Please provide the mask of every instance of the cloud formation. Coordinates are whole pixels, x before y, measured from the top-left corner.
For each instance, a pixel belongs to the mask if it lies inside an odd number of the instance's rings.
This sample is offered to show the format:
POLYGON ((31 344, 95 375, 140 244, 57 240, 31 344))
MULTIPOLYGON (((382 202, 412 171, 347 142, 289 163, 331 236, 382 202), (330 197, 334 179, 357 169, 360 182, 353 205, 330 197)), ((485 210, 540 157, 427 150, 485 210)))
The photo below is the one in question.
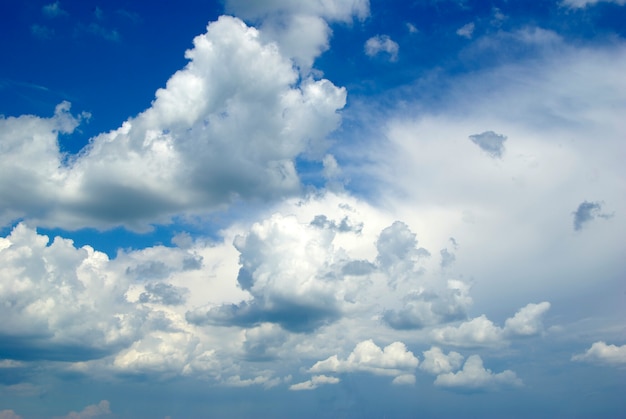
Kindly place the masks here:
POLYGON ((399 45, 394 41, 387 35, 378 35, 368 39, 365 44, 364 49, 367 56, 373 57, 381 53, 385 53, 388 57, 389 61, 397 61, 399 49, 399 45))
POLYGON ((518 387, 522 385, 522 381, 518 378, 514 372, 510 370, 506 370, 500 373, 494 373, 490 370, 484 368, 482 358, 478 355, 471 355, 465 362, 462 369, 456 373, 450 372, 438 375, 434 382, 436 386, 454 389, 469 390, 485 390, 498 389, 504 387, 518 387))
POLYGON ((583 201, 578 207, 576 211, 572 213, 574 218, 573 222, 574 230, 578 231, 582 229, 584 225, 593 220, 597 217, 607 219, 612 217, 612 214, 602 213, 602 209, 603 203, 599 202, 593 202, 583 201))
POLYGON ((508 137, 496 133, 492 131, 485 131, 484 133, 471 135, 469 137, 472 142, 480 147, 484 151, 494 158, 501 158, 504 152, 504 143, 508 137))
POLYGON ((572 361, 580 361, 610 365, 626 365, 626 345, 618 346, 612 344, 608 345, 603 341, 599 341, 592 344, 592 346, 584 353, 572 356, 572 361))

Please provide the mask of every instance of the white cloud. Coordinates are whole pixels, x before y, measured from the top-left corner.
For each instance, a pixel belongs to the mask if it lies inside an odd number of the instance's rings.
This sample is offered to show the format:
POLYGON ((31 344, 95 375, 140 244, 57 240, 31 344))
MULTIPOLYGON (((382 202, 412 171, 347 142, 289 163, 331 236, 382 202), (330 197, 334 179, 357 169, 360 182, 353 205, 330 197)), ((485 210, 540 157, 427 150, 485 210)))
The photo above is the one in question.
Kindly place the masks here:
POLYGON ((502 329, 496 325, 484 315, 482 315, 469 321, 461 323, 458 327, 450 326, 434 330, 432 334, 434 340, 441 343, 456 346, 465 346, 469 347, 480 346, 499 346, 504 344, 502 329))
POLYGON ((505 326, 502 328, 496 325, 484 315, 475 318, 469 321, 464 322, 457 326, 449 326, 434 330, 431 335, 435 341, 455 346, 468 347, 496 347, 508 344, 507 337, 524 336, 529 336, 538 334, 543 330, 542 317, 550 308, 550 303, 546 302, 537 304, 531 303, 517 311, 514 316, 505 320, 505 326))
POLYGON ((618 346, 612 344, 608 345, 604 341, 599 341, 592 344, 592 345, 585 353, 572 356, 572 361, 583 361, 587 362, 611 365, 626 365, 626 345, 618 346))
POLYGON ((67 228, 124 226, 144 231, 153 222, 166 222, 176 214, 204 213, 223 208, 235 200, 258 199, 269 200, 298 192, 301 184, 293 162, 296 157, 310 150, 323 148, 326 135, 337 127, 340 118, 336 111, 345 106, 346 92, 326 80, 303 79, 300 83, 290 60, 281 55, 275 44, 262 42, 259 31, 234 18, 223 17, 209 25, 206 33, 195 38, 194 47, 185 53, 190 63, 170 78, 165 88, 158 90, 151 107, 116 130, 96 136, 85 150, 65 163, 57 144, 58 132, 72 132, 79 120, 69 115, 69 104, 60 104, 54 117, 49 119, 28 116, 0 119, 0 135, 2 139, 2 181, 0 188, 0 219, 5 225, 19 217, 28 218, 38 225, 67 228))
POLYGON ((438 347, 434 346, 428 350, 423 352, 424 358, 419 368, 431 374, 437 375, 457 371, 461 366, 463 361, 463 356, 457 352, 451 351, 447 355, 438 347))
POLYGON ((399 49, 399 45, 395 42, 387 35, 378 35, 368 39, 365 44, 364 48, 366 55, 372 57, 377 55, 380 53, 386 53, 388 56, 390 61, 397 61, 399 49))
POLYGON ((484 368, 482 358, 477 355, 471 355, 465 362, 462 369, 455 373, 450 372, 438 375, 435 381, 435 385, 442 387, 475 390, 493 389, 510 386, 513 387, 518 387, 522 385, 522 381, 518 378, 514 372, 510 370, 506 370, 500 373, 494 373, 490 370, 484 368))
MULTIPOLYGON (((394 342, 383 348, 378 347, 371 339, 358 343, 354 349, 345 360, 341 360, 337 355, 333 355, 325 360, 316 362, 308 371, 312 373, 321 373, 328 372, 337 373, 362 371, 371 373, 377 375, 388 375, 397 377, 406 375, 407 372, 411 372, 416 369, 419 363, 418 358, 414 356, 412 352, 408 351, 404 343, 400 342, 394 342)), ((405 377, 400 379, 400 381, 407 381, 405 377)))
POLYGON ((531 303, 521 309, 511 318, 506 319, 505 323, 504 332, 509 335, 528 336, 537 334, 543 330, 542 317, 550 308, 550 302, 542 302, 538 304, 531 303))
POLYGON ((294 391, 307 390, 312 390, 317 388, 322 385, 332 384, 336 384, 340 382, 339 378, 323 375, 316 375, 309 380, 299 383, 291 385, 289 389, 294 391))
POLYGON ((111 414, 110 405, 109 401, 105 400, 101 400, 98 404, 86 406, 82 411, 78 412, 72 411, 61 419, 80 419, 99 418, 106 417, 111 414))
POLYGON ((475 25, 472 21, 459 28, 456 32, 457 35, 470 39, 472 38, 475 27, 475 25))
POLYGON ((245 19, 259 19, 274 15, 283 14, 317 15, 330 20, 335 20, 350 21, 354 15, 360 19, 365 19, 369 14, 369 0, 316 0, 304 2, 296 0, 274 0, 259 2, 251 2, 244 0, 227 0, 225 7, 227 12, 232 12, 245 19))
POLYGON ((626 0, 563 0, 562 3, 565 6, 575 9, 579 9, 589 7, 601 2, 617 4, 618 5, 626 5, 626 0))
POLYGON ((19 415, 14 412, 13 410, 6 409, 1 411, 0 412, 0 419, 22 419, 22 416, 19 415))

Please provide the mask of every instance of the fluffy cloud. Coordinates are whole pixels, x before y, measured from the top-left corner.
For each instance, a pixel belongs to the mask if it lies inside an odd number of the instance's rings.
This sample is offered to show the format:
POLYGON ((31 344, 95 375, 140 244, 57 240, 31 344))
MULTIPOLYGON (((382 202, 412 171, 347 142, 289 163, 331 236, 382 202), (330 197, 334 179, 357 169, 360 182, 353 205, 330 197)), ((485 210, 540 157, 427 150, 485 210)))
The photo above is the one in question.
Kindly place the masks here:
POLYGON ((447 355, 438 347, 434 346, 428 350, 423 352, 424 358, 419 368, 431 374, 437 375, 445 373, 449 373, 457 370, 461 367, 463 360, 463 356, 457 352, 451 351, 447 355))
POLYGON ((506 370, 500 373, 494 373, 490 370, 484 368, 482 358, 477 355, 471 355, 465 362, 462 369, 455 373, 450 372, 438 375, 435 381, 436 386, 469 390, 478 390, 495 389, 503 387, 517 387, 522 385, 522 381, 518 378, 514 372, 510 370, 506 370))
POLYGON ((434 287, 410 292, 402 298, 402 308, 395 310, 385 310, 383 320, 396 329, 418 329, 423 327, 445 323, 466 318, 466 310, 472 302, 467 284, 457 280, 448 280, 446 288, 440 290, 434 287))
POLYGON ((151 108, 128 120, 118 129, 95 137, 79 155, 67 158, 58 151, 57 139, 59 132, 71 132, 81 120, 69 115, 69 105, 65 103, 58 107, 54 117, 49 119, 28 116, 0 119, 0 136, 2 140, 2 180, 0 187, 0 221, 5 224, 19 217, 31 218, 38 224, 65 228, 125 226, 136 229, 147 229, 150 222, 166 222, 175 214, 217 210, 238 199, 270 199, 298 192, 300 185, 294 162, 295 157, 323 146, 326 135, 337 127, 340 119, 336 111, 345 105, 346 92, 328 81, 305 78, 300 82, 291 61, 283 56, 275 44, 263 41, 260 32, 231 17, 223 17, 208 25, 206 33, 195 38, 193 48, 186 52, 189 64, 170 78, 165 88, 158 90, 151 108))
POLYGON ((5 410, 0 411, 0 419, 22 419, 22 417, 14 412, 15 411, 7 409, 5 410))
POLYGON ((326 372, 337 373, 356 372, 360 371, 367 372, 378 375, 386 375, 395 376, 401 382, 408 382, 406 375, 416 369, 420 361, 406 347, 402 342, 394 342, 383 348, 378 347, 371 339, 358 343, 354 349, 345 360, 339 359, 338 355, 333 355, 325 360, 316 362, 308 371, 312 373, 322 373, 326 372))
POLYGON ((365 19, 369 14, 369 0, 319 0, 304 2, 288 0, 279 0, 259 2, 251 2, 239 0, 228 0, 225 5, 226 11, 251 21, 261 21, 261 28, 263 37, 277 44, 284 55, 294 60, 302 74, 308 74, 316 57, 329 48, 329 38, 332 32, 327 22, 339 21, 348 22, 355 17, 361 20, 365 19))
POLYGON ((111 415, 110 404, 108 400, 102 400, 96 405, 90 405, 86 407, 80 412, 71 412, 67 415, 61 419, 80 419, 97 418, 101 418, 108 417, 108 415, 111 415))
POLYGON ((322 385, 331 384, 336 384, 340 382, 339 378, 323 375, 316 375, 309 380, 299 383, 291 385, 288 389, 295 391, 308 390, 312 390, 317 388, 322 385))
POLYGON ((626 365, 626 345, 618 346, 612 344, 608 345, 604 341, 599 341, 592 344, 592 345, 585 353, 572 356, 572 361, 583 361, 587 362, 611 365, 626 365))
POLYGON ((365 44, 364 48, 366 55, 372 57, 377 55, 381 53, 388 55, 390 61, 397 61, 399 49, 399 45, 394 41, 387 35, 378 35, 368 39, 365 44))
POLYGON ((462 37, 464 37, 468 39, 471 39, 475 28, 475 24, 472 22, 470 22, 459 28, 456 32, 456 34, 462 37))
POLYGON ((475 318, 469 321, 464 322, 457 326, 450 326, 433 330, 432 335, 435 341, 455 346, 468 347, 491 346, 495 347, 508 344, 506 337, 525 336, 529 336, 538 334, 543 330, 542 317, 550 308, 550 303, 546 302, 537 304, 531 303, 519 310, 513 317, 506 319, 504 329, 496 325, 484 315, 475 318))
POLYGON ((0 275, 3 279, 0 289, 0 299, 5 302, 0 308, 4 321, 0 327, 0 333, 3 337, 0 347, 0 357, 15 359, 41 359, 80 360, 100 357, 112 351, 129 344, 137 335, 146 314, 136 309, 125 299, 127 284, 124 279, 107 272, 108 259, 106 255, 86 246, 79 249, 74 247, 72 241, 57 237, 50 244, 47 236, 40 235, 21 223, 5 238, 0 238, 0 275))

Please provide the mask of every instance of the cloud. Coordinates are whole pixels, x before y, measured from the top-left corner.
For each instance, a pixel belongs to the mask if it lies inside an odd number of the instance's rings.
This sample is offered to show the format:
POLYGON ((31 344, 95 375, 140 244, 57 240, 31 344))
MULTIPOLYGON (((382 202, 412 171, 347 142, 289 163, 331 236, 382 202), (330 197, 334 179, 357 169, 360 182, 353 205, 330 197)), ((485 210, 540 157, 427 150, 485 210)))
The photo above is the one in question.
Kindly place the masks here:
POLYGON ((601 212, 603 203, 599 202, 593 202, 583 201, 578 207, 576 211, 572 213, 574 217, 573 225, 575 231, 580 231, 583 227, 583 226, 597 217, 607 219, 612 217, 614 215, 601 212))
POLYGON ((8 409, 0 411, 0 419, 22 419, 22 416, 21 416, 17 414, 12 410, 9 410, 8 409))
POLYGON ((235 246, 241 253, 240 260, 242 265, 237 280, 241 288, 249 292, 254 299, 234 305, 225 305, 198 310, 188 313, 188 320, 197 324, 209 323, 251 326, 266 322, 277 323, 287 330, 308 332, 339 318, 342 308, 341 279, 330 276, 333 271, 332 265, 336 256, 332 243, 335 233, 330 229, 321 229, 314 225, 301 224, 295 216, 283 216, 276 214, 264 222, 255 224, 247 235, 236 237, 235 246))
POLYGON ((504 330, 507 334, 519 336, 527 336, 534 335, 543 330, 542 317, 550 308, 550 302, 542 302, 538 304, 531 303, 521 309, 511 318, 506 319, 504 330))
POLYGON ((42 6, 42 12, 45 16, 49 18, 53 18, 67 16, 69 15, 68 12, 63 9, 62 8, 59 1, 55 1, 55 2, 50 4, 42 6))
POLYGON ((483 150, 488 153, 491 157, 496 158, 501 158, 504 151, 504 142, 506 141, 507 137, 503 135, 494 133, 493 131, 487 131, 480 134, 470 135, 469 137, 471 141, 477 145, 483 150))
POLYGON ((395 42, 387 35, 378 35, 368 39, 365 44, 364 49, 367 56, 373 57, 381 53, 386 53, 392 62, 397 61, 399 49, 399 45, 395 42))
POLYGON ((313 390, 317 388, 322 385, 332 384, 336 384, 340 382, 339 378, 322 375, 317 375, 308 380, 300 383, 294 384, 289 387, 290 390, 294 391, 309 390, 313 390))
POLYGON ((299 192, 300 184, 294 161, 296 157, 324 145, 324 138, 341 122, 337 111, 345 105, 346 92, 326 80, 304 79, 300 81, 291 61, 282 55, 274 43, 263 43, 259 31, 234 18, 223 17, 208 25, 206 33, 195 38, 193 48, 186 52, 189 64, 170 78, 165 88, 159 89, 150 108, 125 122, 120 128, 92 138, 89 145, 76 156, 62 156, 57 145, 59 132, 72 133, 82 118, 71 116, 67 102, 58 106, 54 118, 46 119, 30 116, 0 119, 0 135, 3 139, 2 166, 3 181, 0 187, 0 221, 4 225, 20 217, 28 218, 38 225, 74 229, 85 227, 107 228, 120 225, 137 230, 149 229, 151 223, 168 223, 174 215, 204 213, 223 209, 234 201, 247 200, 268 201, 299 192))
POLYGON ((245 19, 253 21, 261 21, 260 29, 264 38, 277 44, 282 54, 294 60, 302 74, 308 74, 312 67, 314 60, 323 52, 329 48, 329 38, 332 32, 327 22, 339 21, 344 22, 349 22, 355 17, 361 20, 365 19, 369 14, 369 0, 348 1, 342 0, 299 2, 290 0, 286 1, 251 2, 239 0, 227 0, 225 6, 226 13, 233 13, 245 19))
POLYGON ((490 370, 484 368, 482 358, 478 355, 471 355, 465 362, 462 369, 455 373, 450 372, 438 375, 435 381, 436 386, 451 388, 470 390, 479 390, 498 389, 504 387, 517 387, 522 386, 522 382, 512 370, 506 370, 500 373, 494 373, 490 370))
POLYGON ((418 358, 414 356, 412 352, 408 351, 404 343, 400 342, 394 342, 383 348, 378 347, 371 339, 358 343, 354 349, 345 360, 341 360, 337 355, 333 355, 325 360, 316 362, 308 371, 312 373, 323 373, 327 372, 334 373, 367 372, 377 375, 385 375, 399 377, 399 382, 407 382, 407 373, 411 373, 418 366, 419 362, 418 358))
POLYGON ((439 347, 435 346, 428 350, 423 352, 424 358, 419 368, 431 374, 437 375, 445 373, 449 373, 458 370, 461 366, 463 362, 463 356, 457 352, 451 351, 446 356, 439 347))
POLYGON ((102 400, 96 405, 89 405, 79 412, 72 411, 67 415, 59 419, 80 419, 99 418, 108 417, 108 415, 111 415, 110 404, 108 400, 102 400))
POLYGON ((542 302, 538 304, 531 303, 517 311, 513 317, 506 319, 504 328, 499 327, 483 315, 462 323, 456 327, 452 326, 436 329, 432 332, 433 339, 438 342, 450 345, 464 347, 496 347, 508 344, 507 337, 531 336, 538 334, 543 330, 542 317, 550 308, 550 303, 546 302, 542 302))
POLYGON ((460 36, 465 38, 470 39, 472 38, 475 27, 475 24, 472 22, 466 24, 458 29, 457 28, 456 34, 460 36))
POLYGON ((396 329, 419 329, 428 326, 436 325, 466 318, 466 310, 472 302, 469 292, 469 287, 463 282, 456 280, 447 280, 447 287, 441 290, 430 288, 411 292, 405 295, 402 300, 403 305, 401 309, 386 310, 383 315, 383 320, 392 327, 396 329))
POLYGON ((622 6, 626 4, 626 0, 563 0, 562 3, 565 6, 575 9, 579 9, 589 7, 597 4, 603 2, 607 3, 611 3, 622 6))
POLYGON ((105 254, 95 251, 89 247, 75 248, 71 240, 56 237, 50 244, 48 238, 20 223, 6 238, 0 238, 0 271, 4 281, 0 291, 0 299, 9 303, 0 306, 0 312, 5 320, 0 328, 0 358, 32 360, 37 359, 49 359, 71 361, 99 358, 130 343, 136 337, 145 314, 135 309, 125 298, 127 284, 124 278, 106 272, 110 262, 105 254))
POLYGON ((608 346, 604 341, 599 341, 592 344, 592 345, 585 353, 572 356, 572 361, 577 361, 595 363, 609 365, 626 365, 626 345, 618 346, 612 344, 608 346))

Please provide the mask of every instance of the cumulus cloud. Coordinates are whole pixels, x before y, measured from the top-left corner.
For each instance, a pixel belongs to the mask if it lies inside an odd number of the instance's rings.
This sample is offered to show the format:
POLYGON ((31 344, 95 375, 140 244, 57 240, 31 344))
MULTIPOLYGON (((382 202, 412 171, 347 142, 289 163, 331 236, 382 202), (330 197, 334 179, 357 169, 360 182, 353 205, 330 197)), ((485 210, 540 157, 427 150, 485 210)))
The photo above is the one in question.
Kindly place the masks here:
POLYGON ((418 329, 423 327, 445 323, 466 318, 466 310, 472 302, 469 292, 469 286, 461 281, 455 280, 447 280, 447 287, 443 289, 431 288, 410 292, 403 297, 401 309, 385 310, 383 320, 392 327, 396 329, 418 329))
POLYGON ((603 203, 599 202, 593 202, 583 201, 578 207, 576 211, 572 213, 574 218, 573 222, 574 230, 578 231, 582 229, 584 225, 598 217, 606 219, 611 218, 613 214, 601 213, 602 209, 603 203))
POLYGON ((371 339, 358 343, 346 359, 341 359, 336 355, 331 356, 325 360, 316 362, 308 371, 312 373, 332 373, 367 372, 377 375, 386 375, 398 378, 397 385, 401 382, 408 383, 407 373, 412 373, 419 364, 418 358, 414 356, 412 352, 407 349, 404 343, 400 342, 394 342, 383 348, 378 347, 371 339))
POLYGON ((0 357, 15 359, 36 359, 81 360, 101 357, 112 351, 129 344, 136 337, 145 314, 136 309, 126 300, 127 280, 106 271, 110 261, 105 254, 95 251, 88 246, 75 248, 72 241, 56 237, 50 244, 47 236, 40 235, 23 224, 18 224, 6 238, 0 238, 0 276, 4 279, 0 289, 0 300, 7 302, 0 307, 0 312, 5 320, 0 327, 0 333, 3 337, 0 344, 0 357))
POLYGON ((1 411, 0 412, 0 419, 22 419, 22 416, 19 415, 14 412, 13 410, 6 409, 1 411))
POLYGON ((457 352, 451 351, 446 355, 439 347, 435 346, 428 350, 423 352, 424 358, 419 368, 431 374, 436 375, 453 372, 459 369, 463 362, 463 356, 457 352))
POLYGON ((331 276, 336 256, 332 243, 335 233, 330 229, 321 229, 314 225, 301 224, 295 216, 283 216, 276 214, 264 222, 255 224, 247 235, 236 237, 235 246, 241 253, 240 260, 242 265, 237 280, 241 288, 247 291, 253 296, 252 300, 233 305, 225 305, 198 310, 188 313, 187 318, 194 323, 236 324, 244 326, 251 326, 265 322, 276 323, 291 331, 311 331, 340 317, 342 306, 341 279, 331 276))
POLYGON ((494 373, 490 370, 484 368, 482 358, 478 355, 471 355, 465 362, 462 369, 456 373, 450 372, 438 375, 435 381, 435 386, 468 390, 479 390, 496 389, 504 387, 518 387, 522 385, 522 381, 518 378, 514 372, 510 370, 506 370, 500 373, 494 373))
POLYGON ((259 21, 263 37, 277 44, 284 55, 293 59, 303 74, 308 74, 313 64, 314 59, 329 48, 329 38, 332 32, 327 22, 339 21, 348 22, 355 17, 361 20, 365 19, 369 14, 369 0, 343 0, 298 2, 292 1, 251 2, 239 0, 227 0, 225 6, 226 11, 248 20, 259 21))
POLYGON ((323 375, 317 375, 308 380, 300 383, 294 384, 289 387, 290 390, 294 391, 309 390, 313 390, 317 388, 322 385, 332 384, 336 384, 340 382, 339 378, 323 375))
POLYGON ((110 409, 110 404, 108 400, 102 400, 97 404, 86 406, 82 411, 78 412, 72 411, 67 415, 58 419, 79 419, 100 418, 109 417, 112 413, 110 409))
POLYGON ((194 47, 185 53, 190 62, 168 80, 166 87, 158 90, 150 108, 125 122, 119 129, 96 136, 81 153, 68 159, 60 153, 57 142, 59 132, 72 132, 82 118, 71 116, 67 102, 58 106, 54 117, 49 119, 27 116, 0 119, 0 136, 2 140, 2 182, 0 186, 0 220, 4 225, 20 217, 27 217, 40 225, 75 229, 89 226, 103 228, 121 225, 138 230, 148 229, 151 222, 167 222, 176 214, 214 211, 240 199, 273 199, 298 192, 300 185, 294 162, 296 157, 323 144, 327 134, 336 128, 340 120, 337 111, 345 105, 346 92, 326 80, 298 79, 299 75, 288 58, 284 57, 274 43, 263 41, 259 31, 234 18, 223 17, 208 25, 206 33, 195 38, 194 47))
POLYGON ((494 158, 501 158, 503 154, 504 150, 504 143, 508 137, 496 133, 492 131, 485 131, 484 133, 471 135, 469 137, 472 142, 480 147, 484 151, 494 158))
POLYGON ((385 53, 389 58, 390 61, 397 61, 399 49, 399 45, 394 41, 387 35, 378 35, 368 39, 365 44, 364 49, 367 56, 373 57, 381 53, 385 53))
POLYGON ((464 322, 457 326, 449 326, 434 330, 431 335, 437 342, 460 347, 496 347, 508 344, 507 337, 526 336, 536 335, 543 330, 542 317, 550 308, 550 303, 546 302, 537 304, 531 303, 517 311, 514 316, 505 320, 505 326, 502 328, 496 325, 484 315, 475 318, 468 321, 464 322))
POLYGON ((609 365, 626 365, 626 345, 618 346, 612 344, 608 345, 603 341, 599 341, 592 344, 592 345, 585 353, 572 356, 572 361, 581 361, 609 365))

